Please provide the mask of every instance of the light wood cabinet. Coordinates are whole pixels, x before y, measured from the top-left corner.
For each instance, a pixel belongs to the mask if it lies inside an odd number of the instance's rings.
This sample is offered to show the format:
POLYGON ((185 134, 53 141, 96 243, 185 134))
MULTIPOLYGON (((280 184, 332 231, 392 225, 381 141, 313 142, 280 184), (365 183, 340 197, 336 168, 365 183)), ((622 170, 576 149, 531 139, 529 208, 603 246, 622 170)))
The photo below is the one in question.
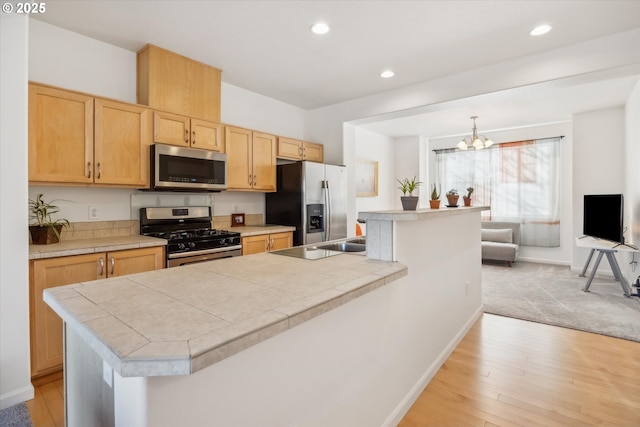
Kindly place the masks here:
POLYGON ((227 156, 227 170, 228 190, 235 190, 276 191, 276 136, 230 126, 225 126, 225 149, 227 156))
POLYGON ((87 172, 92 169, 94 157, 93 130, 94 98, 68 91, 30 84, 29 89, 29 116, 28 120, 29 158, 29 182, 60 182, 88 184, 93 182, 93 176, 87 172))
POLYGON ((219 123, 211 122, 170 113, 155 111, 153 122, 153 141, 158 143, 197 148, 220 152, 224 152, 224 139, 223 125, 219 123))
POLYGON ((91 184, 141 188, 149 185, 149 148, 151 144, 151 118, 149 110, 141 106, 107 100, 73 92, 34 84, 29 84, 29 182, 34 183, 54 183, 91 184))
POLYGON ((94 183, 99 184, 106 184, 127 186, 144 187, 149 185, 149 167, 151 136, 151 112, 144 107, 96 98, 95 103, 94 138, 94 183))
POLYGON ((292 247, 293 241, 293 232, 284 232, 280 233, 276 233, 253 236, 242 237, 242 254, 246 255, 284 249, 292 247))
POLYGON ((45 289, 82 282, 164 268, 164 247, 145 248, 43 259, 30 260, 30 300, 31 334, 31 369, 32 377, 43 376, 62 369, 63 357, 62 320, 44 301, 42 295, 45 289))
POLYGON ((151 107, 155 109, 171 112, 215 122, 220 122, 220 104, 221 70, 159 47, 149 44, 137 52, 137 102, 151 107))
POLYGON ((277 157, 280 158, 294 160, 304 160, 323 163, 323 145, 285 137, 278 137, 278 144, 277 157))

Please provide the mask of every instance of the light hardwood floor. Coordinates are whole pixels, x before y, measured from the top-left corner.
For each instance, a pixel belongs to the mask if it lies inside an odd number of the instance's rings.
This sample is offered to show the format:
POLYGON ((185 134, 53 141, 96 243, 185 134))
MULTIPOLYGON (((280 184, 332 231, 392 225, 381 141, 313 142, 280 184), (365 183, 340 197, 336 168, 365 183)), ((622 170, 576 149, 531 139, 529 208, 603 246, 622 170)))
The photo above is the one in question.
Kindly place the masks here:
MULTIPOLYGON (((472 328, 433 379, 400 423, 398 427, 447 426, 457 427, 472 426, 640 426, 640 343, 514 319, 484 314, 472 328)), ((36 387, 36 398, 26 403, 36 427, 63 426, 62 379, 36 387)))

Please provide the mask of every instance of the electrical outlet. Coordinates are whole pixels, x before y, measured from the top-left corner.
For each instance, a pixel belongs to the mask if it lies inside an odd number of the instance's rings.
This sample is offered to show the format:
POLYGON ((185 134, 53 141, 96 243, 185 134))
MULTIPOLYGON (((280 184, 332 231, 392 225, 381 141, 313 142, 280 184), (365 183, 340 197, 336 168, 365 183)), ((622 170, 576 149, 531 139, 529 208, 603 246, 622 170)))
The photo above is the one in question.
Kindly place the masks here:
POLYGON ((100 216, 99 214, 99 210, 98 208, 94 206, 90 206, 89 209, 89 216, 88 214, 89 220, 98 220, 100 216))
POLYGON ((465 283, 465 294, 468 295, 470 288, 470 283, 471 282, 467 281, 465 283))

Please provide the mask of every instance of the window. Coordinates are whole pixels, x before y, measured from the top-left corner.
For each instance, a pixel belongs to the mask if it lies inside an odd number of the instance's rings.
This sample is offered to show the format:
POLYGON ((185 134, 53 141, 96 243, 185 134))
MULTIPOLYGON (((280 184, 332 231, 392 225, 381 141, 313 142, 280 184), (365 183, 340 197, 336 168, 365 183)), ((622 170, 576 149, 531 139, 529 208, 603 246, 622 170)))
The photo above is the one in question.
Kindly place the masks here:
POLYGON ((468 186, 474 187, 473 200, 475 205, 491 205, 491 210, 482 213, 483 220, 516 221, 521 223, 521 244, 532 246, 555 247, 560 245, 559 214, 559 145, 561 137, 538 140, 513 142, 493 145, 490 149, 473 151, 441 150, 436 151, 436 174, 444 192, 454 188, 464 195, 468 186))

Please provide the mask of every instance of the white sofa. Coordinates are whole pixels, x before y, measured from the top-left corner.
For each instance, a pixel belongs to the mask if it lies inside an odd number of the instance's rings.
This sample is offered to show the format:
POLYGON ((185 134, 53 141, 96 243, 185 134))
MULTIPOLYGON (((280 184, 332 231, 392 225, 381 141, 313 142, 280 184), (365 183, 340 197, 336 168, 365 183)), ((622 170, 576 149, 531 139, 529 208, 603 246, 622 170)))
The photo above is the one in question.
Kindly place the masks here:
POLYGON ((515 222, 482 221, 481 226, 481 236, 482 258, 484 260, 506 261, 508 266, 511 267, 513 262, 517 261, 520 243, 520 224, 515 222))

